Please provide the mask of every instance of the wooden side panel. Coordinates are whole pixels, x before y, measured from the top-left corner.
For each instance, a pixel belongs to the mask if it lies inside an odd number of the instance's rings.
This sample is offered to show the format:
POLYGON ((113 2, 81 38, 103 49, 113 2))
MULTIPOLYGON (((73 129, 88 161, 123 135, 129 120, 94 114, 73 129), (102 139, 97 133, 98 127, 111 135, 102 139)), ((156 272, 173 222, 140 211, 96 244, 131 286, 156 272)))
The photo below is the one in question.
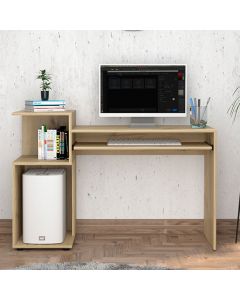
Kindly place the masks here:
POLYGON ((211 133, 213 134, 209 134, 209 141, 213 146, 213 151, 207 152, 204 157, 204 171, 205 175, 204 182, 204 232, 207 239, 211 245, 214 251, 216 248, 216 169, 215 171, 216 165, 216 138, 215 133, 211 133))
POLYGON ((72 131, 73 129, 76 125, 76 111, 73 111, 71 115, 69 117, 69 153, 71 153, 70 160, 72 162, 71 171, 71 216, 69 216, 69 220, 71 221, 71 232, 73 239, 73 241, 76 233, 76 156, 74 152, 73 151, 74 138, 75 138, 73 133, 72 131))
POLYGON ((73 153, 72 164, 71 173, 72 171, 72 186, 71 184, 72 192, 72 214, 71 218, 72 222, 72 235, 75 236, 76 232, 76 158, 75 153, 73 153))
POLYGON ((72 144, 73 146, 73 137, 72 130, 74 125, 75 127, 76 123, 76 113, 75 111, 69 115, 68 125, 69 137, 69 161, 72 162, 72 158, 73 154, 72 149, 73 149, 72 144))
POLYGON ((23 167, 19 166, 13 165, 13 177, 12 198, 12 243, 13 247, 15 246, 19 238, 22 234, 22 177, 23 167))
POLYGON ((67 167, 69 168, 66 168, 67 176, 67 183, 66 181, 67 189, 67 195, 66 199, 67 203, 67 231, 70 231, 71 233, 72 227, 72 193, 72 174, 71 167, 67 167))

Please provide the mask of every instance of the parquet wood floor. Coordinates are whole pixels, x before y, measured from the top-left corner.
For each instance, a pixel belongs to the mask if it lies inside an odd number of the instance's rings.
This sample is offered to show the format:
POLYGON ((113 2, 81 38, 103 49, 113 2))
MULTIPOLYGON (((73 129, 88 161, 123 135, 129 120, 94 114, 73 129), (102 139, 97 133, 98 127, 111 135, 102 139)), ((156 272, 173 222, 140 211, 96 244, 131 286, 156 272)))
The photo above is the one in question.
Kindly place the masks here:
POLYGON ((236 220, 218 220, 217 225, 217 251, 212 251, 203 234, 203 225, 202 220, 77 220, 77 233, 73 249, 68 251, 60 250, 26 250, 18 251, 11 248, 11 220, 0 220, 0 269, 13 269, 18 266, 40 263, 75 262, 85 262, 94 261, 101 262, 124 263, 146 265, 156 265, 173 269, 240 269, 240 234, 238 244, 234 243, 235 238, 236 220))

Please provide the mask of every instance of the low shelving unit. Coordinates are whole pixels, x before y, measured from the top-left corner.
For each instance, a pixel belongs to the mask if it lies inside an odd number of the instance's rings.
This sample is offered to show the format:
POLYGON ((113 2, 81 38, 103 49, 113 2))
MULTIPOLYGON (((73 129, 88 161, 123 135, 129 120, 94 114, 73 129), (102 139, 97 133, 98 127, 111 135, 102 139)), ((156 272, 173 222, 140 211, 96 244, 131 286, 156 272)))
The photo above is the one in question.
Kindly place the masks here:
POLYGON ((72 128, 75 123, 75 111, 68 110, 61 112, 51 112, 41 113, 22 111, 13 113, 13 115, 22 116, 22 155, 13 162, 13 206, 12 241, 13 248, 18 249, 41 249, 45 248, 60 249, 71 249, 74 242, 76 227, 76 193, 75 189, 76 165, 75 156, 72 150, 72 128), (24 244, 22 238, 22 174, 30 168, 37 168, 65 168, 67 173, 67 232, 64 242, 60 244, 24 244), (60 126, 66 126, 69 133, 69 159, 61 160, 38 160, 37 153, 37 130, 43 123, 49 128, 56 128, 60 126))

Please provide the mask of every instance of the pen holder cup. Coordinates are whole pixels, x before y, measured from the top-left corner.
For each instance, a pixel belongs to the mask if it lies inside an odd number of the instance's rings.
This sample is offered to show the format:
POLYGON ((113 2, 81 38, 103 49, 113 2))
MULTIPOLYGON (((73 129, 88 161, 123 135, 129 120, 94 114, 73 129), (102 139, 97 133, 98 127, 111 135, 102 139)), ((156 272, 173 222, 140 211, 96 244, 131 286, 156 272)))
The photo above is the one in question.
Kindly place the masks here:
POLYGON ((190 109, 190 123, 193 129, 194 128, 205 128, 207 124, 207 106, 191 106, 190 109))

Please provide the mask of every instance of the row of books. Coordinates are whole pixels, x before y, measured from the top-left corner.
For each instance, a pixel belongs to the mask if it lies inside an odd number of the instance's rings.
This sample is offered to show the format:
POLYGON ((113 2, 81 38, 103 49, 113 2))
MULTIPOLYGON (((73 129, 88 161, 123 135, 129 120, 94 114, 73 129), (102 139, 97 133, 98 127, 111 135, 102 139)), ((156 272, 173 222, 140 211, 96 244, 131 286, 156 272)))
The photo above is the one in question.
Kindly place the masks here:
POLYGON ((26 100, 25 103, 25 110, 33 112, 39 112, 58 111, 64 111, 65 109, 65 100, 45 100, 47 101, 39 100, 26 100))
POLYGON ((62 126, 61 125, 59 129, 49 129, 44 125, 43 124, 39 130, 38 128, 38 159, 52 160, 61 159, 68 159, 69 150, 68 145, 68 132, 66 128, 66 126, 62 126))

